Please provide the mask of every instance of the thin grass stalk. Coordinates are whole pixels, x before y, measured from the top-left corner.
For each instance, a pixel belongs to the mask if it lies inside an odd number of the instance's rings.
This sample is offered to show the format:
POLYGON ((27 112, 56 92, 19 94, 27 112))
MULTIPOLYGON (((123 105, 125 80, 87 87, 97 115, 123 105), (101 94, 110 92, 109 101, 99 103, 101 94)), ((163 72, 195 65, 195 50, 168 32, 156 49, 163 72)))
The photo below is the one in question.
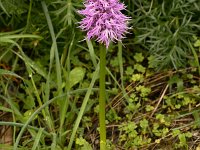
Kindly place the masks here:
MULTIPOLYGON (((66 137, 67 136, 63 133, 64 131, 63 125, 66 124, 67 124, 67 120, 65 120, 65 118, 69 105, 69 99, 70 85, 68 84, 66 84, 65 89, 65 93, 67 93, 66 98, 64 100, 63 107, 60 115, 63 117, 61 117, 60 130, 59 128, 60 132, 59 130, 60 136, 60 141, 63 145, 64 144, 66 137)), ((71 51, 73 44, 74 40, 74 36, 73 35, 73 39, 69 46, 68 53, 65 53, 68 55, 64 57, 66 58, 64 69, 65 68, 67 72, 66 78, 65 76, 66 80, 66 83, 69 83, 70 79, 69 80, 69 75, 71 70, 71 66, 70 61, 71 51)))
POLYGON ((91 57, 91 59, 95 68, 97 65, 96 57, 92 43, 90 40, 86 39, 86 40, 88 47, 89 52, 91 57))
MULTIPOLYGON (((18 127, 22 127, 25 125, 22 123, 10 122, 4 121, 0 121, 0 125, 3 126, 11 126, 18 127)), ((39 128, 29 125, 28 124, 27 128, 30 129, 34 130, 38 132, 39 130, 39 128)), ((51 134, 44 130, 42 131, 45 136, 50 137, 51 137, 51 134)))
MULTIPOLYGON (((43 100, 44 103, 48 101, 50 96, 50 82, 51 78, 50 78, 52 67, 54 56, 54 52, 52 47, 50 51, 50 56, 49 69, 46 82, 45 89, 43 90, 45 94, 43 100)), ((46 113, 47 111, 49 123, 51 131, 55 132, 54 123, 53 124, 53 119, 50 114, 49 107, 46 107, 45 110, 46 113)))
POLYGON ((30 0, 29 9, 28 13, 26 26, 24 31, 26 31, 28 28, 30 24, 31 13, 32 9, 33 0, 30 0))
MULTIPOLYGON (((42 105, 43 104, 38 91, 33 78, 32 74, 28 75, 30 76, 33 87, 33 90, 39 105, 40 108, 42 105)), ((46 119, 48 118, 45 111, 46 110, 42 110, 42 114, 47 122, 48 126, 48 128, 49 128, 51 124, 50 125, 49 120, 46 119)))
MULTIPOLYGON (((58 91, 58 95, 62 95, 63 91, 62 86, 62 82, 61 69, 61 65, 59 57, 57 44, 53 26, 48 10, 45 2, 43 1, 41 2, 43 9, 44 13, 46 17, 47 23, 48 24, 52 39, 53 43, 52 46, 54 46, 55 57, 56 63, 57 82, 58 91)), ((58 101, 58 102, 60 109, 60 137, 62 143, 62 137, 63 125, 65 120, 66 110, 66 102, 63 98, 58 101)))
POLYGON ((49 27, 50 32, 52 39, 54 48, 56 63, 57 80, 57 84, 59 93, 60 96, 63 93, 62 88, 62 82, 61 71, 61 67, 58 53, 58 49, 57 45, 56 38, 54 31, 53 24, 52 26, 51 18, 50 18, 48 10, 45 2, 43 1, 41 2, 43 9, 44 13, 46 17, 47 23, 49 27))
POLYGON ((42 138, 42 133, 43 135, 44 128, 39 128, 39 129, 36 136, 35 137, 33 145, 31 150, 35 150, 40 149, 40 141, 42 138))
MULTIPOLYGON (((19 59, 17 55, 13 63, 11 72, 13 72, 14 73, 18 60, 19 59)), ((11 76, 7 82, 5 89, 5 94, 6 96, 9 92, 8 93, 9 82, 10 84, 11 76)))
POLYGON ((122 92, 124 97, 128 100, 128 95, 127 97, 126 91, 124 87, 124 85, 123 78, 124 80, 123 73, 124 75, 123 63, 122 48, 122 43, 120 42, 118 42, 118 58, 120 73, 121 82, 121 86, 122 92))

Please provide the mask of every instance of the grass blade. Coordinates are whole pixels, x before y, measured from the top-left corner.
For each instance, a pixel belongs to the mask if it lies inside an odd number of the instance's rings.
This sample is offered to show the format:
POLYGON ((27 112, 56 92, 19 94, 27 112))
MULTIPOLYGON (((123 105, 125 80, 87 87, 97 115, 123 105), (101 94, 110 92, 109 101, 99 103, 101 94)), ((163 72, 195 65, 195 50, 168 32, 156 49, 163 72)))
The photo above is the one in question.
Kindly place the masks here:
POLYGON ((24 79, 22 77, 11 71, 3 69, 0 69, 0 75, 7 75, 11 76, 22 79, 23 81, 24 79))
POLYGON ((33 146, 31 150, 35 150, 40 147, 38 146, 41 138, 42 138, 42 134, 44 130, 44 128, 40 128, 38 131, 37 136, 36 134, 35 140, 33 146))
POLYGON ((96 57, 92 43, 90 40, 86 40, 89 50, 89 51, 91 58, 92 61, 95 68, 97 65, 96 57))

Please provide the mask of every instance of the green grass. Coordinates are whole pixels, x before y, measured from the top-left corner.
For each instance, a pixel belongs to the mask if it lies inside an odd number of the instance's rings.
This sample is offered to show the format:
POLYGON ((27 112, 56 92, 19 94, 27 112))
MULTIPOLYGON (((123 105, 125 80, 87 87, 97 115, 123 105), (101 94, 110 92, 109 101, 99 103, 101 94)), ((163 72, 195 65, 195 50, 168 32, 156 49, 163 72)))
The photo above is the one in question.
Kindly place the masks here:
POLYGON ((136 0, 123 1, 127 6, 127 11, 123 12, 132 17, 130 33, 121 43, 112 43, 106 53, 106 71, 102 72, 100 68, 100 54, 99 44, 93 40, 84 40, 86 33, 78 29, 78 23, 82 17, 76 12, 83 7, 82 1, 69 0, 65 1, 51 0, 42 1, 8 0, 0 0, 0 148, 7 150, 11 149, 18 150, 58 150, 65 149, 69 150, 100 149, 100 138, 101 130, 99 126, 99 111, 103 112, 105 103, 106 140, 107 149, 123 149, 192 149, 196 150, 198 146, 200 124, 199 117, 199 95, 200 91, 199 82, 199 56, 200 22, 198 14, 200 13, 200 2, 196 0, 190 1, 182 0, 160 1, 148 0, 144 1, 136 0), (102 76, 102 73, 106 73, 105 83, 104 102, 99 104, 99 80, 102 76))

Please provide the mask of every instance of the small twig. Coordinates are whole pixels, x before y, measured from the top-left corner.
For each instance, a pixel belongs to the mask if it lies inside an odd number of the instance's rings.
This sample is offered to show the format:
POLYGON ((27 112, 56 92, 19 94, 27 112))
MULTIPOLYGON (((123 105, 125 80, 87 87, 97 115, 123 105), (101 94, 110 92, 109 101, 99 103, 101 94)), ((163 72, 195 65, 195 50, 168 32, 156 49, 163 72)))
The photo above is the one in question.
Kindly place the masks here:
POLYGON ((158 107, 166 92, 169 86, 169 84, 167 84, 164 90, 163 91, 163 92, 160 98, 159 99, 157 104, 155 108, 150 116, 151 118, 153 116, 156 111, 158 107))
POLYGON ((195 106, 198 107, 200 106, 200 105, 200 103, 195 106))

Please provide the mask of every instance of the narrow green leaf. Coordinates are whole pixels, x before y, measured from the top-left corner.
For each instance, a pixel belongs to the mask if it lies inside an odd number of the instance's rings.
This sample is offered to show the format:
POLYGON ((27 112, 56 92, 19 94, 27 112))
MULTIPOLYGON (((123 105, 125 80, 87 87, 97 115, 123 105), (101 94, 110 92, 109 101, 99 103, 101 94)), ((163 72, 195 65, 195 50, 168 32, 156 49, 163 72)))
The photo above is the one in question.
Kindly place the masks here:
POLYGON ((39 130, 35 138, 34 144, 33 145, 32 150, 36 150, 36 149, 40 147, 38 146, 41 138, 42 138, 42 134, 44 130, 44 128, 39 128, 39 130))
POLYGON ((92 61, 95 68, 97 65, 96 57, 92 43, 90 40, 86 40, 89 50, 89 51, 91 58, 92 61))
POLYGON ((19 34, 13 35, 15 34, 11 35, 6 35, 1 37, 1 39, 12 39, 25 38, 34 38, 41 39, 42 37, 37 35, 29 34, 19 34))
POLYGON ((0 69, 0 75, 9 75, 14 77, 19 78, 23 80, 24 80, 22 77, 11 71, 3 69, 0 69))
POLYGON ((0 5, 1 9, 5 12, 8 17, 10 17, 9 13, 7 11, 3 5, 1 1, 1 0, 0 1, 0 5))
POLYGON ((4 112, 9 112, 13 113, 13 110, 2 106, 0 106, 0 110, 4 112))
POLYGON ((0 98, 4 100, 9 104, 11 108, 14 112, 15 114, 21 118, 23 117, 23 116, 16 106, 12 99, 10 98, 8 98, 4 96, 0 95, 0 98))

